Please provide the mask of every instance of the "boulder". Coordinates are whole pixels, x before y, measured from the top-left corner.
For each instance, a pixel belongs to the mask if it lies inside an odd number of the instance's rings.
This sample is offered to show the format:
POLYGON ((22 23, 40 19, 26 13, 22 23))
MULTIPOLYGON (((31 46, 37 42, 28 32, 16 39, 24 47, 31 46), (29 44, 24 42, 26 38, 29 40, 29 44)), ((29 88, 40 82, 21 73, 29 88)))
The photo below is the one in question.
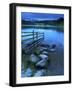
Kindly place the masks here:
POLYGON ((36 66, 45 67, 47 63, 46 60, 45 61, 44 59, 36 63, 36 66))
POLYGON ((30 57, 30 61, 34 63, 38 62, 39 60, 39 56, 38 58, 35 54, 31 54, 30 57))
POLYGON ((48 52, 47 51, 43 51, 42 54, 47 55, 48 55, 48 52))
POLYGON ((43 60, 48 60, 48 56, 44 54, 40 54, 39 57, 43 60))
POLYGON ((44 54, 40 54, 39 56, 40 58, 40 62, 39 60, 36 64, 37 68, 38 66, 41 67, 46 67, 47 63, 47 62, 49 59, 49 57, 48 56, 44 54))

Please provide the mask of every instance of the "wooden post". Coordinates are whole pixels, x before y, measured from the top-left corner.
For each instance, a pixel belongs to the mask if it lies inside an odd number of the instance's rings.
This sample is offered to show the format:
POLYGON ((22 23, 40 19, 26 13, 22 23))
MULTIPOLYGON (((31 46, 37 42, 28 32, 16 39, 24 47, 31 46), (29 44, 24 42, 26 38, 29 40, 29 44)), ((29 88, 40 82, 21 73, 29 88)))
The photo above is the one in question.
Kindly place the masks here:
POLYGON ((38 32, 36 32, 36 38, 38 41, 38 32))
POLYGON ((34 41, 34 29, 32 33, 33 33, 33 43, 34 41))
POLYGON ((38 47, 38 32, 36 32, 36 35, 37 45, 38 47))
POLYGON ((33 43, 32 52, 34 52, 34 30, 32 32, 33 36, 32 36, 33 38, 32 45, 33 43))
POLYGON ((44 32, 43 34, 43 41, 44 39, 44 32))

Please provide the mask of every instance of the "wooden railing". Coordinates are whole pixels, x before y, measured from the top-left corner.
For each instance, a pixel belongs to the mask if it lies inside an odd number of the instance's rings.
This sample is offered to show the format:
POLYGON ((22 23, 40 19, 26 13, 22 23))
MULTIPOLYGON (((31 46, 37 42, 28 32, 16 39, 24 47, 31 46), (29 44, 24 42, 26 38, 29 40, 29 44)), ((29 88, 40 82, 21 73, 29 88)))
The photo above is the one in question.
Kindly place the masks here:
POLYGON ((23 31, 21 32, 22 46, 22 50, 26 53, 30 53, 28 52, 34 51, 34 49, 38 47, 41 42, 44 38, 44 33, 37 32, 31 31, 33 32, 27 32, 23 31))

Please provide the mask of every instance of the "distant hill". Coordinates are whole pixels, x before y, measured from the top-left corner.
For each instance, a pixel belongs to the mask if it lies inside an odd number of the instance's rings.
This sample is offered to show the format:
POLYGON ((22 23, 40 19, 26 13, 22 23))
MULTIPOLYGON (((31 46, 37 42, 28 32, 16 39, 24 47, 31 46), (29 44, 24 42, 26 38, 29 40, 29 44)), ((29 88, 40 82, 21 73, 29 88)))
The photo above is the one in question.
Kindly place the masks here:
POLYGON ((25 20, 22 20, 22 28, 24 28, 24 24, 26 27, 27 25, 30 26, 30 25, 33 26, 34 24, 35 28, 37 24, 38 27, 41 27, 41 25, 45 27, 50 25, 53 26, 64 26, 64 19, 63 18, 59 18, 56 20, 39 20, 31 21, 27 20, 29 21, 25 20))

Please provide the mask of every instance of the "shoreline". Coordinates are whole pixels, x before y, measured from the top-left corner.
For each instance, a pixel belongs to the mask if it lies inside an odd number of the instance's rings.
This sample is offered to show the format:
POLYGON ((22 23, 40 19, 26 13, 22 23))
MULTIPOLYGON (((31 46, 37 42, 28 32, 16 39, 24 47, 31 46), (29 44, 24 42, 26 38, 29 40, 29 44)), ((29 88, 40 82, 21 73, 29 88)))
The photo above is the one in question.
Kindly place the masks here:
POLYGON ((34 28, 46 28, 53 27, 51 28, 56 27, 63 28, 65 26, 61 25, 44 25, 46 26, 42 25, 23 25, 20 27, 25 28, 27 27, 28 29, 29 27, 34 28))

